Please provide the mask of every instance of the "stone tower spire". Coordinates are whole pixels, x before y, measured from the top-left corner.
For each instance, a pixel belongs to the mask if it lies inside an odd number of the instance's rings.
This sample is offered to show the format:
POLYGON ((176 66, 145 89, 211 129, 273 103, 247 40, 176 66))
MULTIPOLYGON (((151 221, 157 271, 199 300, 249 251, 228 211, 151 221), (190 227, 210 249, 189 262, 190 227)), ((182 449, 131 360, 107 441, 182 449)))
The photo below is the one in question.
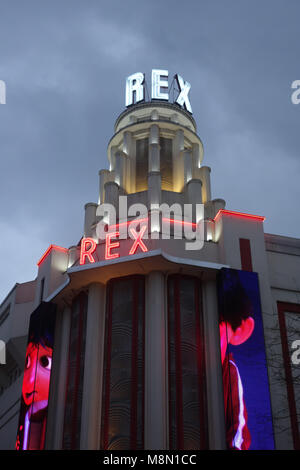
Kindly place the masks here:
MULTIPOLYGON (((205 219, 213 219, 219 210, 225 208, 225 201, 221 199, 211 199, 210 167, 202 165, 203 157, 203 144, 197 133, 196 124, 192 115, 177 104, 158 100, 134 104, 120 114, 116 121, 113 135, 108 145, 108 151, 109 169, 99 170, 99 198, 98 203, 109 203, 118 208, 119 196, 128 195, 128 205, 142 203, 149 209, 164 203, 171 205, 177 202, 182 208, 184 204, 205 204, 205 219)), ((96 214, 97 204, 90 203, 85 206, 86 213, 85 222, 85 236, 91 236, 96 220, 96 214)))

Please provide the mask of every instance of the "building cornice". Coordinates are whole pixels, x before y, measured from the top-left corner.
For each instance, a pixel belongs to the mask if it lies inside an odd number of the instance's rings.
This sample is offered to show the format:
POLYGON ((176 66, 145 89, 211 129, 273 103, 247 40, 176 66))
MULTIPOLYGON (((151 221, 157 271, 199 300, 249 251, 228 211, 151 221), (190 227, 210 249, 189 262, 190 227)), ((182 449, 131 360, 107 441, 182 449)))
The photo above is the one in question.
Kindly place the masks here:
POLYGON ((195 129, 195 132, 197 132, 197 128, 196 123, 192 115, 177 104, 158 100, 154 100, 149 102, 144 102, 132 105, 127 108, 120 114, 116 120, 114 128, 115 133, 117 129, 121 120, 129 114, 133 113, 138 110, 152 108, 162 108, 171 110, 176 113, 181 113, 190 120, 192 124, 195 129))

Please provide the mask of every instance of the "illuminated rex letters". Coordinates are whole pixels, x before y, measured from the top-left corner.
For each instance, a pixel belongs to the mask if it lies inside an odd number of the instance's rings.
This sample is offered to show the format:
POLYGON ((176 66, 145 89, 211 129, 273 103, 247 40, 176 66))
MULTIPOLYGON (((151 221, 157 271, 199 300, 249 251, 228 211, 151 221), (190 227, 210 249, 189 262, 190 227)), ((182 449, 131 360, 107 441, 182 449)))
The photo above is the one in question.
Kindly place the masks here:
MULTIPOLYGON (((82 265, 86 264, 86 259, 91 263, 95 263, 98 258, 96 255, 97 244, 94 239, 90 238, 84 238, 81 240, 80 255, 80 260, 79 264, 82 265)), ((120 247, 120 243, 118 239, 120 235, 120 231, 114 231, 116 232, 107 233, 105 239, 105 250, 104 254, 105 260, 112 260, 120 257, 120 254, 118 250, 120 247), (113 241, 111 239, 116 239, 118 240, 113 241)), ((130 255, 136 254, 137 250, 147 253, 148 249, 142 239, 146 231, 147 226, 142 226, 138 234, 134 228, 129 228, 129 232, 130 232, 133 243, 128 253, 130 255)))
POLYGON ((176 74, 175 77, 177 81, 178 86, 180 90, 180 93, 177 98, 176 101, 179 105, 186 108, 186 110, 192 113, 192 110, 188 95, 191 86, 188 82, 184 82, 183 78, 179 75, 176 74))
MULTIPOLYGON (((127 107, 145 100, 145 74, 138 72, 127 77, 126 82, 125 105, 127 107)), ((168 70, 158 69, 153 69, 151 77, 151 100, 160 100, 169 101, 169 88, 168 77, 169 73, 168 70)), ((189 112, 192 113, 192 109, 188 94, 191 88, 190 83, 184 80, 180 75, 176 74, 175 77, 179 93, 175 101, 179 105, 184 108, 189 112)), ((173 81, 171 85, 172 88, 173 81)))
POLYGON ((161 70, 155 69, 153 70, 152 71, 152 91, 151 98, 153 99, 168 100, 169 96, 168 92, 162 92, 160 88, 164 88, 168 90, 168 71, 166 70, 161 70))
POLYGON ((126 82, 126 100, 125 98, 126 107, 132 105, 134 102, 134 93, 135 95, 135 102, 137 103, 143 100, 144 100, 144 85, 143 87, 144 79, 144 74, 139 72, 134 74, 127 77, 126 82))

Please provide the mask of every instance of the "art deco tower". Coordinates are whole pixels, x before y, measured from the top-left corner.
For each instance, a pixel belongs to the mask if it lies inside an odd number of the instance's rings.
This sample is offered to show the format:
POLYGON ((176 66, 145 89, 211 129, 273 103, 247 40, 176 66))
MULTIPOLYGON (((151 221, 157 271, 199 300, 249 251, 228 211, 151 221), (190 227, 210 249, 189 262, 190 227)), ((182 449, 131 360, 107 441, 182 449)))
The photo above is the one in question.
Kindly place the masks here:
MULTIPOLYGON (((221 325, 230 321, 223 318, 226 305, 220 303, 220 282, 224 273, 245 280, 243 289, 227 303, 227 310, 240 311, 241 292, 248 290, 257 311, 254 323, 248 309, 242 320, 255 326, 246 338, 232 341, 231 346, 239 346, 255 332, 252 348, 242 358, 251 369, 242 369, 253 449, 265 444, 266 424, 268 420, 268 448, 274 447, 273 428, 277 448, 300 448, 297 406, 299 394, 289 356, 289 323, 285 323, 287 313, 299 315, 299 271, 300 247, 299 240, 264 233, 263 217, 225 209, 225 200, 212 198, 210 168, 205 163, 202 141, 198 135, 188 96, 190 85, 179 76, 175 76, 179 88, 172 103, 166 92, 166 71, 153 70, 152 75, 151 100, 146 101, 144 75, 137 72, 126 80, 126 108, 116 120, 114 131, 107 148, 108 169, 99 170, 99 199, 85 204, 83 232, 74 236, 74 245, 67 248, 50 245, 38 262, 37 277, 32 281, 16 285, 0 305, 0 337, 7 346, 7 367, 0 369, 0 447, 14 448, 18 429, 17 448, 76 449, 155 449, 159 450, 249 448, 251 440, 243 434, 246 423, 242 381, 236 373, 235 398, 239 404, 238 412, 231 407, 229 387, 225 388, 221 325), (37 325, 47 331, 49 317, 55 329, 43 339, 43 347, 47 346, 49 357, 39 362, 43 374, 35 377, 35 386, 43 385, 47 370, 49 394, 30 408, 36 391, 24 388, 24 382, 29 387, 29 350, 37 351, 32 328, 37 325), (278 357, 280 374, 286 374, 287 382, 277 383, 278 373, 272 363, 273 356, 278 357), (261 386, 264 393, 264 406, 258 408, 256 394, 261 386), (201 228, 201 240, 190 240, 191 232, 201 228), (187 205, 192 208, 189 221, 184 218, 187 205), (108 211, 108 207, 115 209, 116 219, 108 211), (26 358, 25 373, 21 375, 26 358)), ((242 321, 230 331, 244 331, 242 321)))

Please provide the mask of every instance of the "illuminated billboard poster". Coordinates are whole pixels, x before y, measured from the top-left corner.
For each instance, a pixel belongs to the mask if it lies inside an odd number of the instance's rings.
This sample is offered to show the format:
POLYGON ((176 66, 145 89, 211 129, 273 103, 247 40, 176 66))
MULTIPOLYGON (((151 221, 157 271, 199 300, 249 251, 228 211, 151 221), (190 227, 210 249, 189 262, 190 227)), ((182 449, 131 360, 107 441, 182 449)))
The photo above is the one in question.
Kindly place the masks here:
POLYGON ((271 409, 264 339, 258 279, 257 273, 224 268, 218 273, 218 290, 219 322, 221 349, 226 435, 226 441, 228 449, 243 450, 253 450, 274 449, 274 444, 271 409))
POLYGON ((50 303, 42 302, 38 308, 31 314, 30 321, 26 353, 22 390, 21 404, 17 439, 16 444, 16 450, 40 450, 44 449, 46 429, 49 390, 51 371, 56 310, 56 306, 50 303))

